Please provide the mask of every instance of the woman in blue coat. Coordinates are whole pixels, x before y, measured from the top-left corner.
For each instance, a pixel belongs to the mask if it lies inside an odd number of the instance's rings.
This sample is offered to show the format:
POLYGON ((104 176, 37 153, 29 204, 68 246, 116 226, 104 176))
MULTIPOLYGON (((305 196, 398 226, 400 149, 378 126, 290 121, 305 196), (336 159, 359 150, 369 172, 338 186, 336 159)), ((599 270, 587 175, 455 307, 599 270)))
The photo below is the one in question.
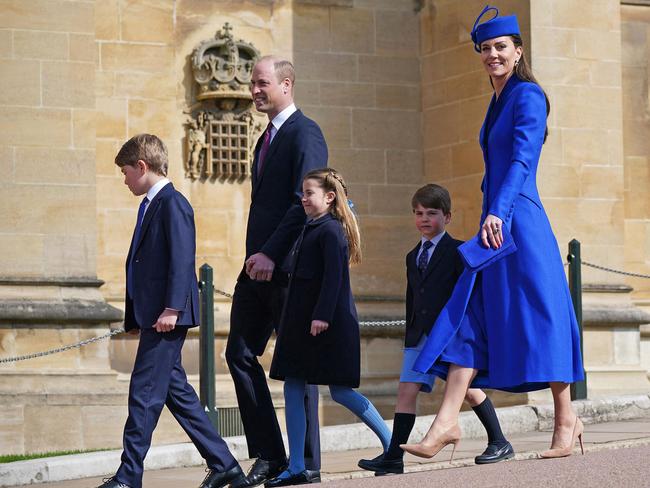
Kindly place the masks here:
POLYGON ((540 153, 547 134, 546 121, 550 105, 545 94, 533 76, 524 55, 516 16, 499 17, 497 8, 486 7, 475 23, 471 36, 495 91, 479 136, 486 167, 482 185, 483 201, 479 242, 494 250, 489 264, 479 272, 466 269, 443 313, 438 320, 415 366, 417 370, 432 370, 448 381, 443 403, 430 430, 420 444, 402 446, 407 452, 426 457, 432 456, 447 444, 457 442, 461 434, 456 420, 468 386, 519 392, 551 388, 555 409, 555 426, 550 450, 543 452, 541 457, 557 457, 570 455, 577 439, 582 443, 582 424, 571 407, 569 384, 583 378, 578 328, 557 243, 541 202, 536 184, 536 174, 540 153), (489 9, 497 12, 492 19, 479 24, 482 17, 489 9))

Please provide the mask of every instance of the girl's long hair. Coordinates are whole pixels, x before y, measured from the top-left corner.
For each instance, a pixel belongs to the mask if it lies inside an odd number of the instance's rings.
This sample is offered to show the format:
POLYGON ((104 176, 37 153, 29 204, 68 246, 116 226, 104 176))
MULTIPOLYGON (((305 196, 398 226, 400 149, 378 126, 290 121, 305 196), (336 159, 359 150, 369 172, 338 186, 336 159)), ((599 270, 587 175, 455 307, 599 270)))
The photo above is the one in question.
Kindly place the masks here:
POLYGON ((342 224, 348 244, 349 252, 349 260, 350 264, 359 264, 361 261, 361 247, 359 227, 355 216, 348 203, 348 194, 346 185, 341 175, 335 170, 331 168, 323 168, 310 171, 305 175, 304 180, 311 179, 317 181, 320 187, 326 192, 333 192, 335 196, 334 200, 329 208, 329 212, 342 224))

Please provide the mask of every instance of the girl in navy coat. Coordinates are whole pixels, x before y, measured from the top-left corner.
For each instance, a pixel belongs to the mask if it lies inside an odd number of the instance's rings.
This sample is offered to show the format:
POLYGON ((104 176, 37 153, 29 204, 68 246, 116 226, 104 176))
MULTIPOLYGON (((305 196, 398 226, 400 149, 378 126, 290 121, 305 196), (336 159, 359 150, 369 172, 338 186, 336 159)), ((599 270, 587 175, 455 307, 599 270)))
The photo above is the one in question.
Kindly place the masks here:
POLYGON ((272 378, 286 381, 284 388, 287 430, 289 441, 290 458, 288 469, 264 486, 275 487, 314 482, 304 464, 304 442, 306 425, 304 403, 304 391, 307 384, 328 385, 333 399, 355 413, 379 437, 385 452, 390 441, 390 431, 373 405, 362 395, 354 390, 360 383, 360 348, 359 325, 350 285, 349 263, 358 264, 361 258, 359 230, 354 215, 348 206, 347 191, 342 177, 333 169, 326 168, 308 172, 303 181, 302 203, 308 220, 290 255, 291 262, 288 292, 278 333, 270 374, 272 378))
POLYGON ((480 239, 485 248, 493 248, 495 259, 481 271, 473 273, 468 269, 461 276, 453 293, 414 367, 418 371, 431 369, 448 381, 441 408, 429 432, 420 444, 402 446, 406 451, 428 458, 459 437, 458 412, 468 386, 494 388, 510 391, 530 391, 550 387, 555 405, 555 426, 550 449, 542 453, 542 457, 570 456, 578 439, 582 447, 583 425, 571 407, 569 384, 583 379, 579 332, 557 243, 539 196, 536 184, 536 171, 543 143, 546 137, 546 121, 550 104, 526 63, 516 16, 499 17, 497 8, 486 7, 476 21, 471 35, 495 91, 479 136, 485 163, 480 239), (502 251, 512 247, 503 247, 505 235, 510 235, 517 249, 511 254, 502 251), (480 24, 481 17, 490 10, 496 10, 496 16, 480 24), (449 317, 460 318, 452 324, 449 317))

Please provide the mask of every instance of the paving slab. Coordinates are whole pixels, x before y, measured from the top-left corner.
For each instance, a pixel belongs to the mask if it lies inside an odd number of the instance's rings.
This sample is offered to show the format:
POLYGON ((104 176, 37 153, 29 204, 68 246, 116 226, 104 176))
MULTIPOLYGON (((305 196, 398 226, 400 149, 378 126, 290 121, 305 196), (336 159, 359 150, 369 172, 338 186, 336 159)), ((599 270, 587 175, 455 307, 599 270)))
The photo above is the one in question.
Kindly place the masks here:
MULTIPOLYGON (((370 473, 359 469, 356 465, 359 459, 375 457, 380 451, 373 448, 323 453, 322 464, 323 484, 333 488, 406 486, 413 488, 420 486, 430 486, 433 480, 439 486, 444 486, 444 479, 452 486, 478 486, 482 488, 495 487, 543 486, 547 488, 558 486, 570 486, 572 480, 579 480, 582 474, 605 474, 611 478, 601 478, 599 484, 580 483, 575 486, 650 486, 650 471, 647 460, 650 453, 650 418, 585 425, 584 441, 587 452, 587 456, 574 455, 567 459, 553 460, 537 460, 537 453, 546 449, 550 446, 551 430, 526 432, 509 436, 517 454, 514 460, 494 466, 475 466, 472 458, 482 452, 487 442, 484 438, 462 440, 457 449, 453 465, 448 462, 452 447, 446 448, 430 461, 409 455, 405 457, 407 474, 401 476, 375 477, 370 473), (610 459, 622 459, 619 469, 613 469, 610 459), (645 474, 642 483, 635 477, 639 469, 645 474), (619 484, 618 479, 632 482, 632 484, 619 484), (436 470, 436 475, 423 473, 436 470)), ((144 488, 181 488, 198 486, 205 475, 204 468, 189 467, 146 471, 143 483, 144 488)), ((98 477, 59 482, 38 484, 44 488, 92 488, 101 484, 102 478, 98 477)), ((247 470, 250 461, 242 461, 242 467, 247 470)))

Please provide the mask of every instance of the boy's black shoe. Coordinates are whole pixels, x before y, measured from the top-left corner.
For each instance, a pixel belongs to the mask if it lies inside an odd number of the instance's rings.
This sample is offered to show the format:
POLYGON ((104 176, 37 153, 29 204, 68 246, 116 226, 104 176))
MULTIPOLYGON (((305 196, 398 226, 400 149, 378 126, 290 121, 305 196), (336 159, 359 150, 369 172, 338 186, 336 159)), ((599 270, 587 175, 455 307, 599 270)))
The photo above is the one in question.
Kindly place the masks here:
POLYGON ((208 473, 199 488, 222 488, 228 485, 240 487, 245 485, 240 484, 245 480, 244 474, 239 465, 237 465, 226 472, 219 472, 212 469, 207 469, 208 473))
POLYGON ((404 466, 403 459, 399 458, 391 459, 385 459, 383 454, 382 454, 370 460, 362 459, 358 462, 358 466, 363 469, 383 474, 389 473, 396 474, 402 474, 404 471, 404 466))
POLYGON ((277 488, 287 486, 306 484, 319 483, 321 482, 320 473, 319 471, 305 470, 297 474, 293 474, 286 478, 277 478, 270 480, 265 483, 265 488, 277 488))
POLYGON ((260 458, 257 458, 249 470, 245 478, 245 483, 241 486, 249 487, 253 487, 261 485, 267 481, 275 478, 286 469, 287 463, 285 459, 268 461, 260 458))
POLYGON ((96 488, 130 488, 129 486, 116 480, 114 477, 110 477, 112 478, 107 478, 103 479, 103 484, 96 488))
POLYGON ((475 457, 475 464, 490 464, 513 458, 515 454, 513 448, 509 442, 502 445, 496 444, 489 444, 485 450, 481 455, 475 457))

